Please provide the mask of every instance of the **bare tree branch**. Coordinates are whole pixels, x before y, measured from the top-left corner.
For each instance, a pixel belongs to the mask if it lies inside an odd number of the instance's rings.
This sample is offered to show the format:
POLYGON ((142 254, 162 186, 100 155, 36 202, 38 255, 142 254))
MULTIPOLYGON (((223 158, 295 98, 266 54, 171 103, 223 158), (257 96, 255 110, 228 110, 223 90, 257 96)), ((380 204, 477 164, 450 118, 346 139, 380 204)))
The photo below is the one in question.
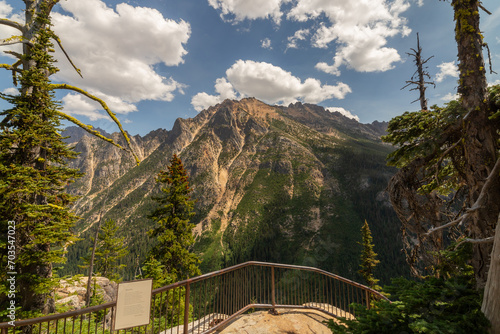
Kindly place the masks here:
POLYGON ((62 43, 59 37, 55 35, 54 34, 54 38, 59 46, 63 52, 67 59, 75 70, 79 75, 79 76, 83 78, 82 73, 81 75, 81 70, 75 66, 75 65, 71 59, 62 45, 62 43))
POLYGON ((25 26, 15 21, 4 18, 0 18, 0 25, 5 25, 16 29, 23 33, 25 32, 25 26))
POLYGON ((437 180, 439 169, 440 171, 440 167, 446 156, 462 142, 461 139, 460 140, 456 142, 452 145, 444 152, 441 155, 441 156, 436 164, 436 170, 435 177, 437 180))
POLYGON ((485 12, 490 15, 492 15, 492 13, 486 9, 485 8, 481 3, 478 3, 478 7, 480 8, 485 12))
POLYGON ((131 143, 129 138, 118 119, 116 117, 115 113, 112 112, 104 101, 82 89, 78 87, 73 86, 66 84, 51 84, 49 88, 56 89, 65 89, 74 91, 79 93, 99 103, 108 114, 118 126, 127 143, 128 149, 135 159, 137 164, 141 163, 139 159, 136 155, 131 146, 131 143))
POLYGON ((27 44, 31 46, 33 45, 30 41, 24 40, 22 36, 12 36, 12 37, 5 39, 0 39, 0 46, 4 46, 18 44, 27 44))
POLYGON ((497 74, 497 72, 493 71, 491 56, 491 54, 489 46, 487 43, 483 43, 483 46, 486 47, 488 56, 489 64, 490 74, 497 74))
POLYGON ((493 243, 494 239, 494 236, 490 237, 482 239, 473 239, 467 238, 461 241, 456 245, 454 249, 458 249, 459 246, 465 243, 481 244, 482 243, 493 243))
POLYGON ((429 235, 435 232, 455 225, 464 221, 469 218, 469 216, 482 208, 487 200, 488 195, 492 188, 499 182, 500 176, 500 159, 497 160, 495 164, 481 190, 479 196, 471 208, 467 209, 465 214, 458 218, 446 224, 430 229, 425 235, 429 235))

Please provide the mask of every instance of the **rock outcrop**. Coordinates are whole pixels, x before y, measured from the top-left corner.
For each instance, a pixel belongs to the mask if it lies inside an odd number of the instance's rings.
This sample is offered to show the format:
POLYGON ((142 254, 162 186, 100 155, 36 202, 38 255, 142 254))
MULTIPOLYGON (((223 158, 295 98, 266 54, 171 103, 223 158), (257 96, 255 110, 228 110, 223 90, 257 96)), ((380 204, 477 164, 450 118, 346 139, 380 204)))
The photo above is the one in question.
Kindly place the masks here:
MULTIPOLYGON (((56 300, 56 304, 62 306, 66 306, 71 310, 77 310, 85 307, 85 302, 87 287, 88 277, 74 278, 76 279, 61 280, 59 288, 57 288, 55 292, 56 300)), ((117 292, 117 283, 109 280, 108 278, 102 277, 94 277, 91 282, 92 293, 96 288, 95 292, 101 296, 104 303, 115 301, 117 292)))

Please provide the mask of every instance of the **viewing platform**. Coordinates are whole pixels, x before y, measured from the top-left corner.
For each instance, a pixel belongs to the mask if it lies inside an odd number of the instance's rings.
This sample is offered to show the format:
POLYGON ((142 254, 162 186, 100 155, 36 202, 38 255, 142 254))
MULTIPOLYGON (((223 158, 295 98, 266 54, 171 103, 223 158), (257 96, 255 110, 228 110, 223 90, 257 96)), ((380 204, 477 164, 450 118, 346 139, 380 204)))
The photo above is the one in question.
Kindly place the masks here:
MULTIPOLYGON (((216 333, 237 333, 238 328, 247 328, 246 333, 264 333, 256 328, 264 328, 264 324, 271 325, 270 319, 277 319, 275 326, 284 326, 282 330, 294 333, 294 318, 297 326, 299 317, 306 317, 326 329, 321 321, 339 317, 356 317, 350 304, 355 303, 370 306, 371 300, 388 299, 373 289, 331 273, 317 268, 283 264, 250 261, 227 268, 178 282, 153 290, 151 294, 151 305, 149 310, 137 310, 129 309, 130 314, 147 312, 150 323, 125 329, 115 330, 117 305, 116 301, 83 309, 31 319, 16 321, 14 327, 5 322, 0 324, 1 334, 16 333, 20 330, 24 333, 76 333, 80 334, 129 333, 161 334, 216 333)), ((300 331, 298 326, 295 331, 300 331)))

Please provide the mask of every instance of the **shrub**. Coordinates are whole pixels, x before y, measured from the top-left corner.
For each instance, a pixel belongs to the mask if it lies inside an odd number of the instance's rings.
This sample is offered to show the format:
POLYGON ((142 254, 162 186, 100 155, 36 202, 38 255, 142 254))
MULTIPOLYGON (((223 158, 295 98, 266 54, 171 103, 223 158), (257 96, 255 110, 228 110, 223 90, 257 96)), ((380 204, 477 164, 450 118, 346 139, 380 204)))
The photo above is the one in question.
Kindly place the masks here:
POLYGON ((340 324, 330 320, 327 324, 333 333, 347 333, 351 334, 358 333, 368 334, 399 333, 417 333, 450 334, 488 333, 489 322, 481 311, 481 297, 467 278, 454 278, 446 280, 431 277, 419 282, 401 278, 393 280, 393 285, 385 288, 393 296, 394 302, 380 301, 373 303, 370 309, 360 305, 354 305, 356 313, 356 319, 351 320, 340 318, 340 324))

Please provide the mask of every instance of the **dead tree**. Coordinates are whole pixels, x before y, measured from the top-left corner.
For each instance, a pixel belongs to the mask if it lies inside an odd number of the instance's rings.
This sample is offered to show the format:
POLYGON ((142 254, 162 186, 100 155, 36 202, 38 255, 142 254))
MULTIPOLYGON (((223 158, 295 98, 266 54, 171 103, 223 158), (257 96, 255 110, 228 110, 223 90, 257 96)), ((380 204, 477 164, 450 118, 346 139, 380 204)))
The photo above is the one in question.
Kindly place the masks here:
POLYGON ((435 83, 431 81, 425 81, 425 78, 431 79, 429 73, 425 70, 424 66, 433 56, 423 60, 422 55, 422 49, 420 46, 418 32, 417 35, 417 50, 411 48, 412 52, 406 54, 414 58, 414 61, 417 68, 415 72, 412 76, 410 80, 406 81, 406 85, 400 89, 404 89, 411 85, 415 85, 416 87, 411 88, 410 91, 418 90, 420 94, 419 98, 411 102, 420 101, 421 110, 428 110, 426 96, 425 98, 426 85, 433 85, 435 88, 435 83))

